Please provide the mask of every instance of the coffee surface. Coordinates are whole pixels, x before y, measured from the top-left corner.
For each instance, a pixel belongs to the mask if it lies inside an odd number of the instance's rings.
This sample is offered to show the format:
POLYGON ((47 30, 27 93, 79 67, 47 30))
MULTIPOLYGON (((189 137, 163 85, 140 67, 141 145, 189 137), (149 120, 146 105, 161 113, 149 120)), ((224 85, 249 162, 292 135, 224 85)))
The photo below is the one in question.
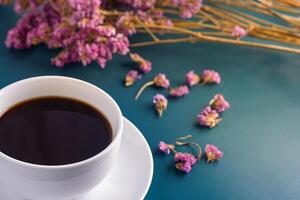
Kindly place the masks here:
POLYGON ((0 151, 5 154, 16 159, 34 164, 45 165, 60 165, 69 164, 85 160, 97 154, 106 148, 112 142, 112 130, 110 124, 103 114, 93 107, 87 104, 77 100, 60 97, 44 97, 29 100, 18 104, 14 106, 4 113, 0 118, 0 151))

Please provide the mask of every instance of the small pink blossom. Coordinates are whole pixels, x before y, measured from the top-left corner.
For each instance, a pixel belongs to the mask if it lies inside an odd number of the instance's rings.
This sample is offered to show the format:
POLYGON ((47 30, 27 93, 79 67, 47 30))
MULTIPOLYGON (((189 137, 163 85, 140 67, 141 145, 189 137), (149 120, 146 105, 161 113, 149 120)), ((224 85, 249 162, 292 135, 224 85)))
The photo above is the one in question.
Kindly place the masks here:
POLYGON ((213 145, 207 144, 205 148, 206 158, 207 156, 207 162, 214 161, 218 160, 223 157, 223 152, 218 149, 218 147, 213 145))
POLYGON ((177 169, 186 173, 190 172, 192 168, 192 167, 195 163, 196 165, 197 159, 193 154, 187 153, 183 153, 179 152, 174 155, 174 160, 176 163, 176 165, 175 165, 177 169))
POLYGON ((174 149, 175 148, 174 145, 168 144, 167 145, 164 141, 160 141, 158 147, 160 151, 166 154, 170 154, 171 149, 174 149))
POLYGON ((127 74, 125 78, 125 86, 132 86, 135 82, 136 80, 141 78, 141 76, 138 72, 137 70, 130 70, 127 74))
POLYGON ((213 70, 204 70, 202 74, 202 77, 203 83, 207 84, 212 83, 220 84, 221 80, 221 78, 218 72, 217 72, 213 70))
POLYGON ((169 81, 166 76, 165 74, 161 73, 160 73, 154 77, 153 81, 156 86, 161 87, 167 89, 169 86, 169 81))
POLYGON ((189 93, 189 89, 186 85, 182 85, 180 86, 175 88, 171 88, 169 91, 169 95, 172 96, 177 97, 181 97, 187 95, 189 93))
POLYGON ((212 100, 210 101, 209 105, 219 113, 224 111, 230 108, 230 105, 228 101, 226 101, 226 100, 222 94, 216 94, 212 100))
POLYGON ((144 60, 140 65, 140 69, 143 73, 147 74, 148 73, 152 70, 152 63, 150 61, 144 60))
POLYGON ((200 125, 205 126, 211 128, 215 127, 215 126, 223 119, 219 118, 219 115, 217 111, 213 109, 209 106, 205 107, 198 116, 198 122, 200 125))
POLYGON ((155 107, 160 117, 162 116, 163 112, 167 109, 168 101, 163 95, 159 94, 155 95, 153 98, 153 102, 155 105, 155 107))
POLYGON ((234 27, 232 31, 232 36, 235 38, 241 38, 246 36, 247 35, 247 31, 243 28, 237 25, 237 26, 234 27))
POLYGON ((191 71, 187 73, 186 76, 186 83, 191 87, 199 83, 200 81, 200 76, 194 73, 194 71, 191 71))
POLYGON ((152 63, 150 61, 146 60, 138 54, 137 53, 134 53, 130 54, 130 56, 132 60, 140 65, 140 69, 144 74, 145 72, 145 74, 150 72, 152 69, 152 63))

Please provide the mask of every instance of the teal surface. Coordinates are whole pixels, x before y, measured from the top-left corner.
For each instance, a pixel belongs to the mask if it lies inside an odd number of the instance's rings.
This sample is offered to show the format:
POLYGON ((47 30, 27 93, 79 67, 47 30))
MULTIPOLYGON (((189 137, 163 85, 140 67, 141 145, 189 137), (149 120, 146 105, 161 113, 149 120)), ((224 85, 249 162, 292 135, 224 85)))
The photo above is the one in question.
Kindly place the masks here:
MULTIPOLYGON (((293 200, 300 199, 300 100, 300 56, 291 54, 260 49, 208 43, 190 44, 179 44, 145 47, 134 50, 154 62, 154 70, 134 86, 128 89, 123 87, 122 82, 125 75, 129 69, 133 65, 127 57, 115 56, 113 61, 109 62, 106 69, 102 71, 95 63, 83 68, 78 64, 70 65, 62 69, 51 66, 49 60, 58 52, 49 50, 44 47, 38 47, 28 51, 7 50, 3 44, 7 30, 15 24, 17 18, 13 15, 11 9, 0 7, 0 87, 28 77, 44 75, 62 75, 78 78, 94 84, 104 89, 118 102, 125 116, 135 124, 142 132, 151 146, 154 158, 155 170, 152 184, 146 200, 169 199, 201 199, 205 200, 216 199, 229 200, 276 199, 281 200, 286 199, 293 200), (165 92, 158 89, 148 89, 141 97, 139 101, 134 101, 133 96, 142 83, 151 79, 157 72, 163 72, 167 74, 173 86, 182 83, 186 72, 192 69, 199 73, 205 68, 211 68, 219 71, 223 79, 222 84, 218 86, 195 87, 187 97, 176 100, 170 100, 168 109, 163 118, 159 119, 153 109, 151 102, 152 96, 158 92, 165 92), (184 175, 177 172, 174 168, 171 156, 167 157, 156 153, 157 143, 161 140, 172 142, 175 137, 186 134, 192 134, 194 140, 203 146, 208 143, 218 145, 224 152, 224 158, 217 163, 209 164, 202 162, 193 169, 191 173, 184 175), (196 115, 208 102, 214 94, 219 92, 223 93, 232 105, 231 109, 224 113, 224 121, 217 127, 210 130, 201 128, 196 125, 196 115)), ((128 162, 139 162, 137 159, 128 162)))

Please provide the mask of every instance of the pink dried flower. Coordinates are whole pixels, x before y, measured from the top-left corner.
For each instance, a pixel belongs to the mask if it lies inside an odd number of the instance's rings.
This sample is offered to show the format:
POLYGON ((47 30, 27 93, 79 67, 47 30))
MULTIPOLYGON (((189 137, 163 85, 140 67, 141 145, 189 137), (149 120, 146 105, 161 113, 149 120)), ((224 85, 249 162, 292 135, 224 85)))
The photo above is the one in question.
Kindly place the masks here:
POLYGON ((195 74, 194 71, 191 71, 187 73, 186 76, 186 83, 191 87, 199 83, 201 79, 199 75, 195 74))
POLYGON ((163 112, 167 109, 168 101, 164 96, 160 94, 156 94, 153 98, 153 102, 155 105, 155 107, 160 117, 162 116, 163 112))
POLYGON ((153 80, 154 84, 158 87, 161 87, 167 89, 169 86, 169 81, 166 76, 165 74, 161 73, 159 73, 159 74, 155 76, 153 80))
POLYGON ((202 0, 171 0, 171 4, 174 6, 178 6, 179 7, 180 15, 183 18, 190 18, 200 10, 202 6, 202 0))
POLYGON ((148 87, 154 85, 157 87, 165 88, 165 89, 169 87, 169 80, 167 79, 165 74, 159 73, 159 74, 155 76, 153 80, 145 83, 138 92, 135 98, 135 100, 137 100, 143 91, 148 87))
POLYGON ((215 126, 223 119, 219 118, 219 115, 217 111, 213 109, 209 106, 205 107, 198 116, 198 122, 200 125, 205 126, 211 128, 215 127, 215 126))
POLYGON ((174 155, 174 160, 176 163, 176 165, 175 165, 177 169, 186 173, 190 172, 192 168, 192 167, 195 163, 196 165, 197 159, 193 154, 187 153, 183 153, 179 152, 174 155))
POLYGON ((218 149, 218 147, 213 145, 207 144, 205 148, 206 155, 207 159, 207 162, 214 161, 218 160, 223 157, 223 152, 218 149))
POLYGON ((202 74, 202 77, 203 83, 207 84, 212 83, 220 84, 221 80, 221 78, 218 72, 217 72, 213 70, 204 70, 202 74))
POLYGON ((226 101, 226 100, 222 94, 216 94, 213 99, 209 102, 209 105, 219 113, 224 111, 230 108, 230 105, 228 101, 226 101))
POLYGON ((160 141, 158 147, 160 151, 166 154, 170 154, 170 151, 175 148, 174 145, 170 144, 166 144, 164 141, 160 141))
POLYGON ((187 95, 189 93, 189 89, 186 85, 182 85, 180 86, 175 88, 171 88, 169 91, 169 95, 175 97, 181 97, 187 95))
POLYGON ((140 64, 140 69, 143 73, 147 74, 148 73, 152 70, 152 63, 150 61, 146 60, 143 60, 145 61, 140 64))
POLYGON ((247 35, 247 31, 243 28, 237 25, 236 27, 235 25, 232 31, 232 36, 235 38, 241 38, 246 36, 247 35))
POLYGON ((135 82, 136 80, 141 78, 141 76, 138 72, 137 70, 130 70, 127 74, 125 78, 125 86, 132 86, 135 82))
POLYGON ((152 69, 152 63, 150 61, 146 60, 138 54, 136 53, 131 53, 130 56, 132 60, 140 65, 140 69, 144 74, 145 72, 145 74, 150 72, 152 69))

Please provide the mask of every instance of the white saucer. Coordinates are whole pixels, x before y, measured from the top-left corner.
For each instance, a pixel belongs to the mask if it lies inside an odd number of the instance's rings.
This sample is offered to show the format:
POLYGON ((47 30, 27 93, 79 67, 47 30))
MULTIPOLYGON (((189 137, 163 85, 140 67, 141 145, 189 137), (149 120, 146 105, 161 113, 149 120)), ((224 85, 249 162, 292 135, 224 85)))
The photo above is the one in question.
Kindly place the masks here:
MULTIPOLYGON (((76 200, 123 200, 140 200, 144 198, 150 186, 152 180, 153 172, 153 160, 151 151, 147 142, 139 130, 128 120, 124 117, 124 131, 121 145, 120 150, 119 157, 109 175, 95 188, 89 193, 85 196, 76 200)), ((0 188, 0 200, 21 200, 18 198, 12 197, 0 188)))

